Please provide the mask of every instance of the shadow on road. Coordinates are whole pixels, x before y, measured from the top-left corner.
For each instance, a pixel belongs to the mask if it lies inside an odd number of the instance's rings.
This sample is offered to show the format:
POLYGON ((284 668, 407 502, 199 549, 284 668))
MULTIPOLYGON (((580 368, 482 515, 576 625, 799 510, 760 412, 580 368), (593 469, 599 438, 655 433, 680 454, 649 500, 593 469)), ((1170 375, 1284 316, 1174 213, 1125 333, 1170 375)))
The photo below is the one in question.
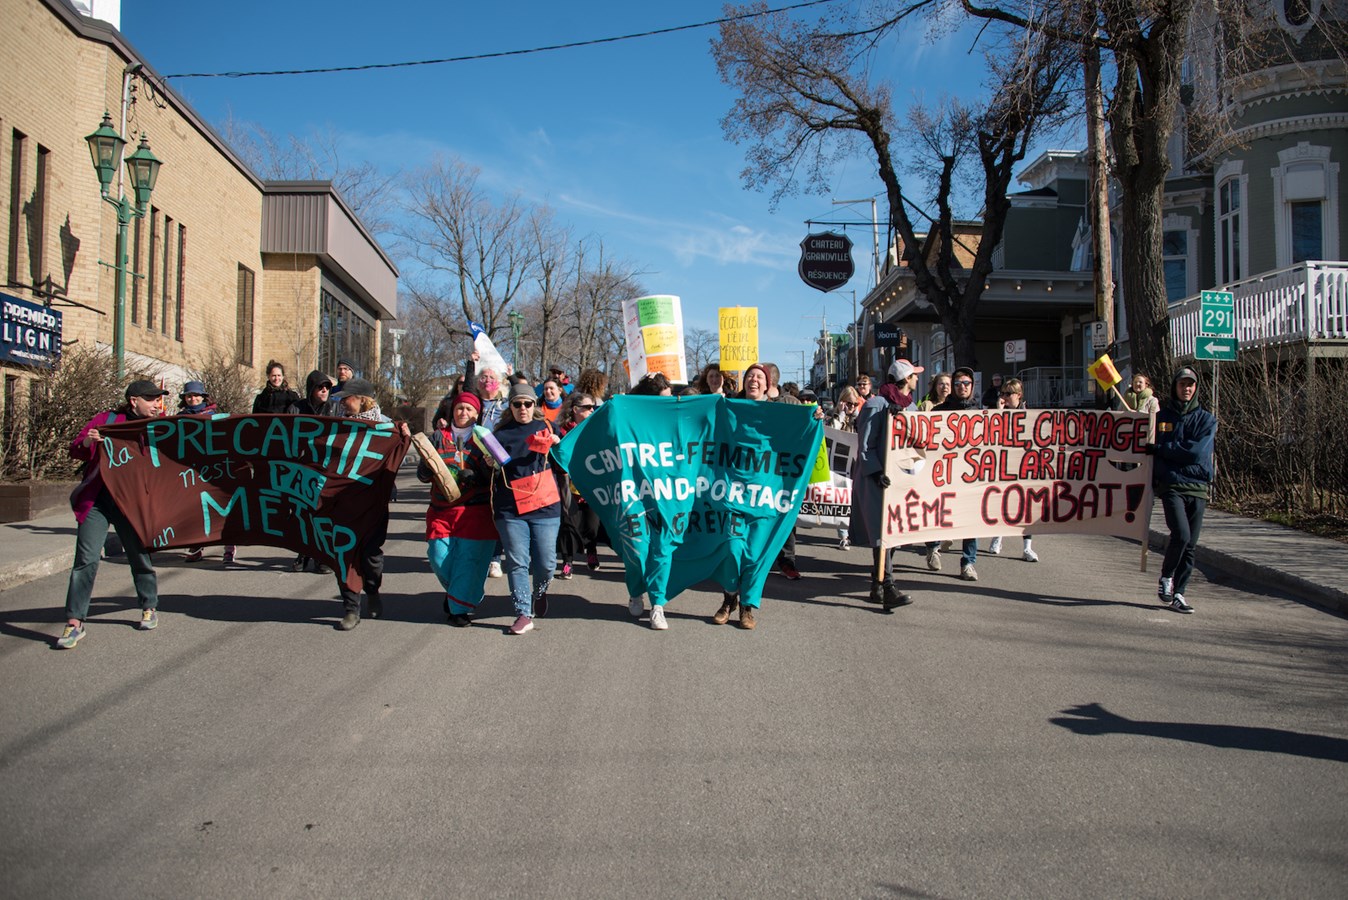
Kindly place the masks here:
POLYGON ((1225 748, 1275 753, 1339 762, 1348 762, 1348 740, 1271 728, 1198 723, 1131 720, 1110 712, 1096 702, 1074 707, 1062 711, 1068 716, 1051 718, 1050 722, 1082 735, 1133 734, 1225 748))

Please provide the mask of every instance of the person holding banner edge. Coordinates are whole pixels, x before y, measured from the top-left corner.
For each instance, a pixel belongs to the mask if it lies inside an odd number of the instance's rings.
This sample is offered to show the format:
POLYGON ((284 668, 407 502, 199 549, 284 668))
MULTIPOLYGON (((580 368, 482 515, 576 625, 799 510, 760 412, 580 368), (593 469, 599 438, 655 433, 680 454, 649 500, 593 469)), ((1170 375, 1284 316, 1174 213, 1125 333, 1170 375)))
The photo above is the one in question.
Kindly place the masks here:
POLYGON ((1217 419, 1198 401, 1198 375, 1192 368, 1183 367, 1174 375, 1170 397, 1156 416, 1155 442, 1146 446, 1146 452, 1154 457, 1153 489, 1162 506, 1170 536, 1162 564, 1157 593, 1160 603, 1177 612, 1192 613, 1195 609, 1186 601, 1185 592, 1194 568, 1195 553, 1214 474, 1213 462, 1217 419))
MULTIPOLYGON (((974 393, 974 370, 968 367, 959 367, 952 373, 951 394, 945 401, 933 407, 933 411, 976 411, 984 408, 974 393)), ((960 573, 960 579, 967 581, 978 581, 978 576, 975 567, 977 555, 977 538, 967 538, 963 540, 960 573)), ((941 557, 940 542, 930 542, 927 546, 926 562, 931 571, 941 571, 941 557)))
POLYGON ((887 383, 862 405, 856 419, 857 455, 853 470, 852 506, 849 524, 850 538, 858 545, 872 547, 873 553, 868 601, 881 606, 886 613, 913 602, 911 596, 899 590, 893 576, 891 554, 881 548, 884 516, 884 494, 891 482, 885 472, 888 417, 911 407, 918 374, 924 370, 904 358, 892 363, 887 373, 887 383))
POLYGON ((61 649, 73 649, 84 636, 93 585, 99 567, 101 551, 109 528, 114 528, 124 548, 141 610, 138 628, 145 631, 157 628, 157 576, 149 553, 105 486, 100 471, 101 441, 100 426, 131 420, 163 416, 163 398, 168 392, 149 380, 136 380, 126 388, 123 405, 116 409, 98 413, 87 422, 69 446, 69 456, 85 462, 83 478, 71 496, 71 504, 78 524, 74 559, 69 579, 65 605, 67 623, 54 645, 61 649))

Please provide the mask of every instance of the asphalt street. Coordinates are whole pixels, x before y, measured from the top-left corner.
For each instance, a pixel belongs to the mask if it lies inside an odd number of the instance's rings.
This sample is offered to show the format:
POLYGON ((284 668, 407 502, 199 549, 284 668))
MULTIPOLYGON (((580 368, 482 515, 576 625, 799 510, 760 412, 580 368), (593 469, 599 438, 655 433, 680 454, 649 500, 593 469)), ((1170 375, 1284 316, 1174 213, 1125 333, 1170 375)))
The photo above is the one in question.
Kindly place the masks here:
POLYGON ((601 571, 554 583, 550 615, 528 636, 505 636, 511 617, 504 580, 490 580, 484 616, 466 631, 446 627, 421 540, 425 492, 409 489, 394 507, 385 592, 388 617, 342 634, 333 577, 291 573, 285 551, 243 547, 240 565, 224 571, 218 547, 196 566, 160 553, 161 627, 139 633, 128 569, 116 559, 100 571, 88 636, 74 651, 55 651, 66 575, 47 576, 0 593, 0 897, 12 897, 1202 897, 1344 897, 1348 879, 1348 619, 1236 581, 1196 577, 1187 594, 1198 612, 1185 617, 1155 605, 1155 571, 1139 572, 1137 545, 1108 537, 1036 537, 1041 563, 1021 562, 1015 538, 1001 557, 979 557, 979 583, 959 581, 957 552, 934 574, 917 554, 903 555, 905 585, 918 602, 887 617, 863 601, 869 550, 839 551, 831 529, 800 530, 800 582, 771 577, 755 632, 709 623, 720 597, 709 585, 673 600, 666 633, 629 619, 619 564, 606 550, 601 571))

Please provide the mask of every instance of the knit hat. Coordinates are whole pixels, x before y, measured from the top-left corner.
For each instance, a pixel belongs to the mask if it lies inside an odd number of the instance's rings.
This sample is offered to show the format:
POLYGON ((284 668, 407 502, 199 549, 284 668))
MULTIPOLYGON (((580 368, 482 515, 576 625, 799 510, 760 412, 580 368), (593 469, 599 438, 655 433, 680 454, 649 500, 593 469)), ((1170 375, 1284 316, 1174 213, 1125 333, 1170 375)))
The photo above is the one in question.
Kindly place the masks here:
POLYGON ((480 414, 482 407, 482 401, 478 396, 470 391, 463 391, 453 397, 452 406, 456 406, 462 404, 470 405, 480 414))
POLYGON ((536 402, 537 398, 534 389, 525 383, 516 383, 509 388, 508 400, 513 403, 517 399, 526 399, 536 402))
POLYGON ((748 373, 753 370, 757 369, 762 372, 766 380, 769 390, 773 385, 772 377, 770 370, 760 363, 753 363, 745 369, 741 381, 742 386, 747 380, 748 373))

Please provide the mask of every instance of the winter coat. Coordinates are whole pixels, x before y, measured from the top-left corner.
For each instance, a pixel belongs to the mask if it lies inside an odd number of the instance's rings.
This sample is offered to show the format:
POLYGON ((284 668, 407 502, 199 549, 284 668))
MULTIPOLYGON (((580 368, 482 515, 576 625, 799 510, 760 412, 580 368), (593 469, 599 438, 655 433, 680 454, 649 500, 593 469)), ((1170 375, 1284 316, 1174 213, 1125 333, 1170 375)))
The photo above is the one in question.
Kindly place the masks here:
POLYGON ((100 442, 95 442, 86 448, 83 443, 90 430, 127 421, 128 415, 111 410, 96 413, 84 426, 69 446, 69 454, 72 459, 83 460, 85 464, 81 482, 71 494, 71 505, 78 523, 83 523, 92 509, 97 498, 104 488, 99 462, 102 450, 100 442))
POLYGON ((1153 486, 1158 496, 1173 493, 1206 497, 1214 474, 1213 458, 1217 425, 1215 417, 1200 404, 1196 398, 1185 404, 1172 397, 1159 411, 1156 418, 1156 437, 1153 473, 1153 486))
POLYGON ((296 392, 287 388, 274 388, 268 383, 256 397, 253 403, 252 410, 253 414, 282 414, 287 412, 290 406, 299 402, 301 398, 296 392))
POLYGON ((867 400, 856 417, 857 445, 857 456, 852 468, 852 500, 849 528, 850 541, 857 546, 878 547, 883 533, 884 510, 883 503, 884 489, 875 479, 884 473, 886 428, 891 407, 886 399, 877 395, 867 400))
MULTIPOLYGON (((498 540, 490 504, 491 467, 478 446, 469 439, 461 443, 455 441, 452 430, 437 429, 430 434, 430 441, 452 474, 461 492, 458 499, 451 504, 432 483, 430 504, 426 514, 426 541, 448 537, 476 540, 498 540)), ((430 466, 422 460, 417 466, 417 478, 424 483, 432 482, 430 466)))
POLYGON ((552 427, 547 421, 535 419, 525 423, 519 423, 512 417, 497 428, 493 434, 512 459, 509 463, 494 470, 492 481, 492 504, 495 516, 531 520, 561 517, 561 502, 555 502, 523 514, 518 512, 510 483, 544 471, 548 480, 552 480, 548 454, 535 451, 528 446, 528 438, 540 432, 553 435, 552 427))

